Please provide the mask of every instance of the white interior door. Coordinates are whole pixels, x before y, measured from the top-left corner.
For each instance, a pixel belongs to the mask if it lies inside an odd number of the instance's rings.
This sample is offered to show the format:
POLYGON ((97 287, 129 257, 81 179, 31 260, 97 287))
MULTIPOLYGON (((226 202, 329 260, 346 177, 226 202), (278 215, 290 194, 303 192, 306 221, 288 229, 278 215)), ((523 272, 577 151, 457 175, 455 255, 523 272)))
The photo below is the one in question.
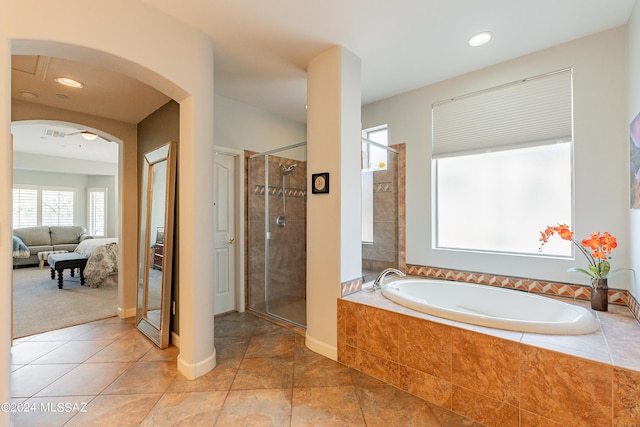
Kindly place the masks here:
POLYGON ((235 279, 236 246, 235 223, 235 198, 236 156, 222 153, 216 153, 214 171, 214 249, 214 290, 214 315, 230 311, 236 310, 235 279))

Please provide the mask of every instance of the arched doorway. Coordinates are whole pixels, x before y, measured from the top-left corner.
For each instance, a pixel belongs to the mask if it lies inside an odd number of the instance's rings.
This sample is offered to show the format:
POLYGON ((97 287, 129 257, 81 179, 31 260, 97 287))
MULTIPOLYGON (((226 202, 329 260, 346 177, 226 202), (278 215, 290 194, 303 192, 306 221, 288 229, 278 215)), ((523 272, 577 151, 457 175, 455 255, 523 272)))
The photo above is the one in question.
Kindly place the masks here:
MULTIPOLYGON (((77 123, 42 120, 26 120, 11 123, 14 142, 13 230, 31 239, 28 243, 35 250, 41 251, 47 249, 40 246, 42 225, 53 225, 55 230, 71 233, 75 230, 83 230, 82 239, 90 235, 90 240, 78 245, 78 250, 84 253, 95 250, 100 245, 118 241, 118 146, 120 141, 105 132, 77 123)), ((56 281, 51 281, 48 266, 45 259, 47 252, 39 252, 20 258, 14 258, 12 327, 14 339, 25 337, 116 315, 118 305, 118 260, 103 258, 95 266, 87 286, 81 286, 77 275, 72 279, 66 271, 65 292, 59 292, 56 281), (95 274, 97 267, 102 267, 99 274, 95 274)), ((67 243, 61 242, 59 233, 55 233, 57 250, 71 249, 75 242, 67 243)), ((117 246, 110 246, 112 255, 117 246)))

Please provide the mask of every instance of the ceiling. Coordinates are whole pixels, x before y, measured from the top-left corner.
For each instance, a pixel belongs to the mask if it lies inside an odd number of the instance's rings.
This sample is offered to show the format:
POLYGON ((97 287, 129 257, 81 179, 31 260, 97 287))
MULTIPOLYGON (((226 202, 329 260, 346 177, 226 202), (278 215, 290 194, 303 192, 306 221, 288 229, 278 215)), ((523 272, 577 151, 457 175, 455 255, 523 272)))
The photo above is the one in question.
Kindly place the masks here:
MULTIPOLYGON (((216 94, 260 108, 301 123, 306 123, 306 66, 310 59, 331 46, 342 45, 362 60, 362 101, 363 105, 562 43, 626 24, 635 0, 536 0, 524 1, 502 0, 393 0, 325 0, 313 2, 302 0, 271 0, 265 3, 249 0, 140 0, 201 30, 212 38, 215 44, 215 88, 216 94), (484 46, 473 48, 467 44, 469 36, 487 30, 493 33, 493 39, 484 46)), ((12 97, 136 124, 169 100, 166 96, 137 81, 95 66, 56 58, 13 56, 12 97), (72 75, 86 84, 82 90, 61 88, 51 79, 61 74, 72 75)))

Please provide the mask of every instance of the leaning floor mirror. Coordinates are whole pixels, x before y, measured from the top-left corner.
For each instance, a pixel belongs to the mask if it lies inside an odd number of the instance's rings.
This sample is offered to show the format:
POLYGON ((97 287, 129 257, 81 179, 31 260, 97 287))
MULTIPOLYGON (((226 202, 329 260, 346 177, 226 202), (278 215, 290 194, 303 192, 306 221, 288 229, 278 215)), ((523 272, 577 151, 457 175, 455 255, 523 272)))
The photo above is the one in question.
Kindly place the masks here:
POLYGON ((139 330, 162 349, 168 347, 170 330, 172 266, 176 171, 176 142, 170 142, 144 154, 143 164, 140 230, 140 248, 136 323, 139 330))

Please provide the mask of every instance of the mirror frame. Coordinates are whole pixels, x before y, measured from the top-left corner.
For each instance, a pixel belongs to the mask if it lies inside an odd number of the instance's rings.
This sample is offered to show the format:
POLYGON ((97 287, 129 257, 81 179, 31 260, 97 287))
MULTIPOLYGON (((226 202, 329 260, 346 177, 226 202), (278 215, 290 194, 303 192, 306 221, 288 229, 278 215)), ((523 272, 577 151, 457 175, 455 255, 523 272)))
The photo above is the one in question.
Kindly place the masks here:
POLYGON ((176 142, 171 141, 145 153, 143 157, 144 167, 142 178, 142 190, 140 216, 139 257, 136 327, 160 348, 165 348, 169 347, 170 327, 173 254, 174 219, 176 183, 176 163, 177 149, 176 142), (163 254, 161 271, 162 271, 159 325, 150 320, 147 315, 147 302, 149 294, 149 271, 152 265, 154 254, 151 248, 152 241, 151 224, 153 200, 153 183, 154 165, 166 161, 165 205, 163 254))

